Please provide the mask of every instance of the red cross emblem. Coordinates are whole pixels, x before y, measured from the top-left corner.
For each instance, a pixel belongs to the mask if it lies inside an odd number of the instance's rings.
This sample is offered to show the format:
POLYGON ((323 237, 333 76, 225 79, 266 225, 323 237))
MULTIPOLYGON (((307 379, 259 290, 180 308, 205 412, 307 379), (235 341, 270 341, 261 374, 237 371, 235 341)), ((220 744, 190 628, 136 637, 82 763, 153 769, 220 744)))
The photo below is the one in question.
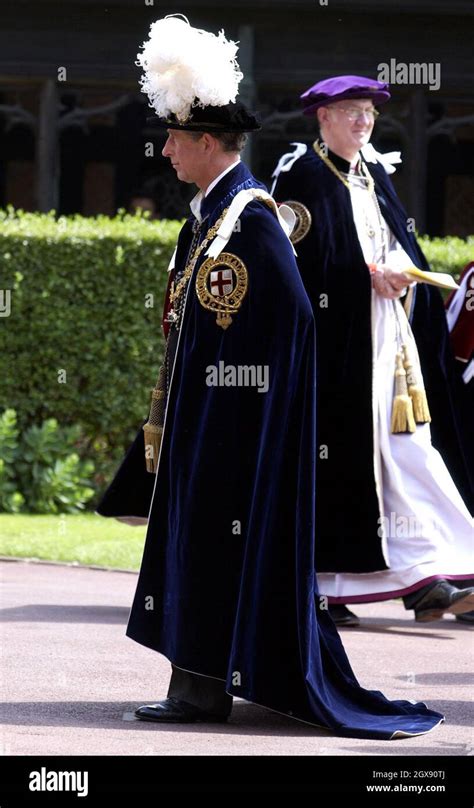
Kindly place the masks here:
POLYGON ((226 268, 210 272, 210 290, 212 295, 222 297, 225 295, 231 294, 234 288, 232 269, 226 268))

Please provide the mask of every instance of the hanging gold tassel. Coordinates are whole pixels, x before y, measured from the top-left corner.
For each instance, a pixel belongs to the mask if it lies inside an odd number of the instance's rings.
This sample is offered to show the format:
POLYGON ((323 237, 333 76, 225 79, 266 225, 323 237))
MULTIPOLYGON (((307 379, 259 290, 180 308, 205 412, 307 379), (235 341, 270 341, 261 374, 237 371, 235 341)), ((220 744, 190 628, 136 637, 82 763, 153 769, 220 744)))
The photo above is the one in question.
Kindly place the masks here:
POLYGON ((415 432, 416 428, 416 424, 414 418, 412 400, 408 394, 406 374, 403 364, 402 354, 397 352, 396 359, 395 382, 395 396, 393 402, 391 425, 391 433, 415 432))
POLYGON ((158 466, 158 459, 160 451, 164 420, 166 392, 165 389, 165 374, 164 367, 161 366, 157 383, 155 387, 152 391, 152 397, 148 421, 143 425, 145 449, 146 470, 151 473, 156 473, 158 466))
POLYGON ((426 393, 421 381, 417 377, 416 371, 409 355, 407 344, 402 345, 404 357, 404 367, 406 372, 406 376, 408 389, 408 393, 412 401, 415 421, 419 424, 431 422, 431 418, 427 400, 426 393))

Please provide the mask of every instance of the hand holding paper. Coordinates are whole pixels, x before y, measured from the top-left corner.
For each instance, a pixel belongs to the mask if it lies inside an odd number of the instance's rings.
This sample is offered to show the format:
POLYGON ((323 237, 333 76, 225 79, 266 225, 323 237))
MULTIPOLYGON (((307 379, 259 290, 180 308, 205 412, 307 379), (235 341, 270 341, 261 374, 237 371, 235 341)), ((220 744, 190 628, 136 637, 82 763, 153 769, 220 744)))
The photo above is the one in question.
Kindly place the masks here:
POLYGON ((421 270, 413 266, 407 269, 404 269, 403 272, 410 281, 422 282, 442 288, 451 289, 458 289, 459 287, 452 276, 448 273, 443 273, 421 270))
MULTIPOLYGON (((441 273, 421 270, 414 266, 401 270, 406 277, 408 281, 422 282, 442 288, 451 289, 459 289, 459 285, 455 281, 453 277, 448 273, 441 273)), ((367 266, 372 274, 376 273, 378 268, 376 264, 370 263, 367 266)))

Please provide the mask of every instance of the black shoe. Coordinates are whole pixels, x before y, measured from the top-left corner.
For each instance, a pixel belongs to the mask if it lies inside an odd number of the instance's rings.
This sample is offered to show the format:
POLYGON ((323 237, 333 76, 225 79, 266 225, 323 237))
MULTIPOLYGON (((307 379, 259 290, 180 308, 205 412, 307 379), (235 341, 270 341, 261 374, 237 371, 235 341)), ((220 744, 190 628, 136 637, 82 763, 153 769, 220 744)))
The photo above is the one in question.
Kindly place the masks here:
POLYGON ((459 614, 456 615, 456 620, 463 623, 469 624, 473 624, 474 622, 474 611, 470 611, 465 613, 459 614))
POLYGON ((204 711, 199 708, 184 701, 172 697, 154 704, 141 706, 135 711, 135 715, 142 720, 164 723, 171 723, 218 722, 227 722, 227 716, 224 717, 211 714, 204 711))
POLYGON ((344 604, 329 604, 328 609, 331 617, 336 626, 350 626, 354 627, 360 625, 360 620, 357 615, 352 612, 344 604))
POLYGON ((474 587, 463 589, 459 589, 451 585, 446 580, 442 580, 435 583, 427 593, 414 605, 415 619, 418 622, 429 622, 441 619, 444 613, 450 613, 456 615, 466 613, 472 610, 474 606, 474 587))

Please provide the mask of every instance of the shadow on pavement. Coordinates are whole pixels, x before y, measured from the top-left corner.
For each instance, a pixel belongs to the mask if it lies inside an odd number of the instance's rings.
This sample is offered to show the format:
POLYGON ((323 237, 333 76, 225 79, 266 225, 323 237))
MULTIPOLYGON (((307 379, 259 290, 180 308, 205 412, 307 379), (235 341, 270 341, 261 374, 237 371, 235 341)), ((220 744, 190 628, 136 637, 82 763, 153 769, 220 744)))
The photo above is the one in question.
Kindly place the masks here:
POLYGON ((160 696, 131 703, 117 702, 11 702, 3 705, 0 717, 0 724, 19 726, 72 726, 112 730, 157 731, 214 734, 230 734, 234 733, 254 735, 257 729, 259 736, 269 736, 280 735, 302 737, 311 737, 320 736, 326 738, 334 735, 329 730, 294 720, 252 704, 241 702, 234 703, 231 718, 227 724, 206 723, 180 724, 158 724, 151 722, 145 722, 135 718, 134 712, 140 704, 154 703, 160 696))
POLYGON ((406 637, 435 638, 438 640, 452 640, 456 638, 450 635, 458 632, 470 631, 471 627, 467 624, 460 623, 454 619, 447 619, 425 624, 416 623, 414 620, 407 620, 388 618, 365 618, 361 616, 361 625, 356 627, 349 627, 339 626, 337 630, 344 634, 361 633, 374 633, 396 635, 406 637))
MULTIPOLYGON (((335 737, 334 733, 321 727, 313 726, 286 717, 252 704, 238 701, 234 705, 228 724, 203 723, 185 724, 161 724, 141 721, 135 718, 134 712, 140 704, 154 703, 160 697, 155 695, 152 699, 133 702, 83 702, 79 701, 53 702, 11 702, 3 705, 0 723, 18 726, 68 726, 115 729, 119 730, 158 731, 224 734, 234 733, 254 735, 257 729, 259 736, 282 735, 300 737, 335 737)), ((447 724, 470 727, 471 722, 470 710, 471 700, 442 702, 429 698, 429 707, 445 715, 447 724)), ((425 746, 423 754, 429 754, 425 746)), ((466 748, 470 740, 466 738, 466 748)), ((450 744, 456 748, 460 744, 450 744)))
POLYGON ((24 606, 1 609, 0 616, 2 622, 59 622, 63 623, 74 622, 106 623, 127 624, 130 608, 118 606, 87 605, 29 604, 24 606))

